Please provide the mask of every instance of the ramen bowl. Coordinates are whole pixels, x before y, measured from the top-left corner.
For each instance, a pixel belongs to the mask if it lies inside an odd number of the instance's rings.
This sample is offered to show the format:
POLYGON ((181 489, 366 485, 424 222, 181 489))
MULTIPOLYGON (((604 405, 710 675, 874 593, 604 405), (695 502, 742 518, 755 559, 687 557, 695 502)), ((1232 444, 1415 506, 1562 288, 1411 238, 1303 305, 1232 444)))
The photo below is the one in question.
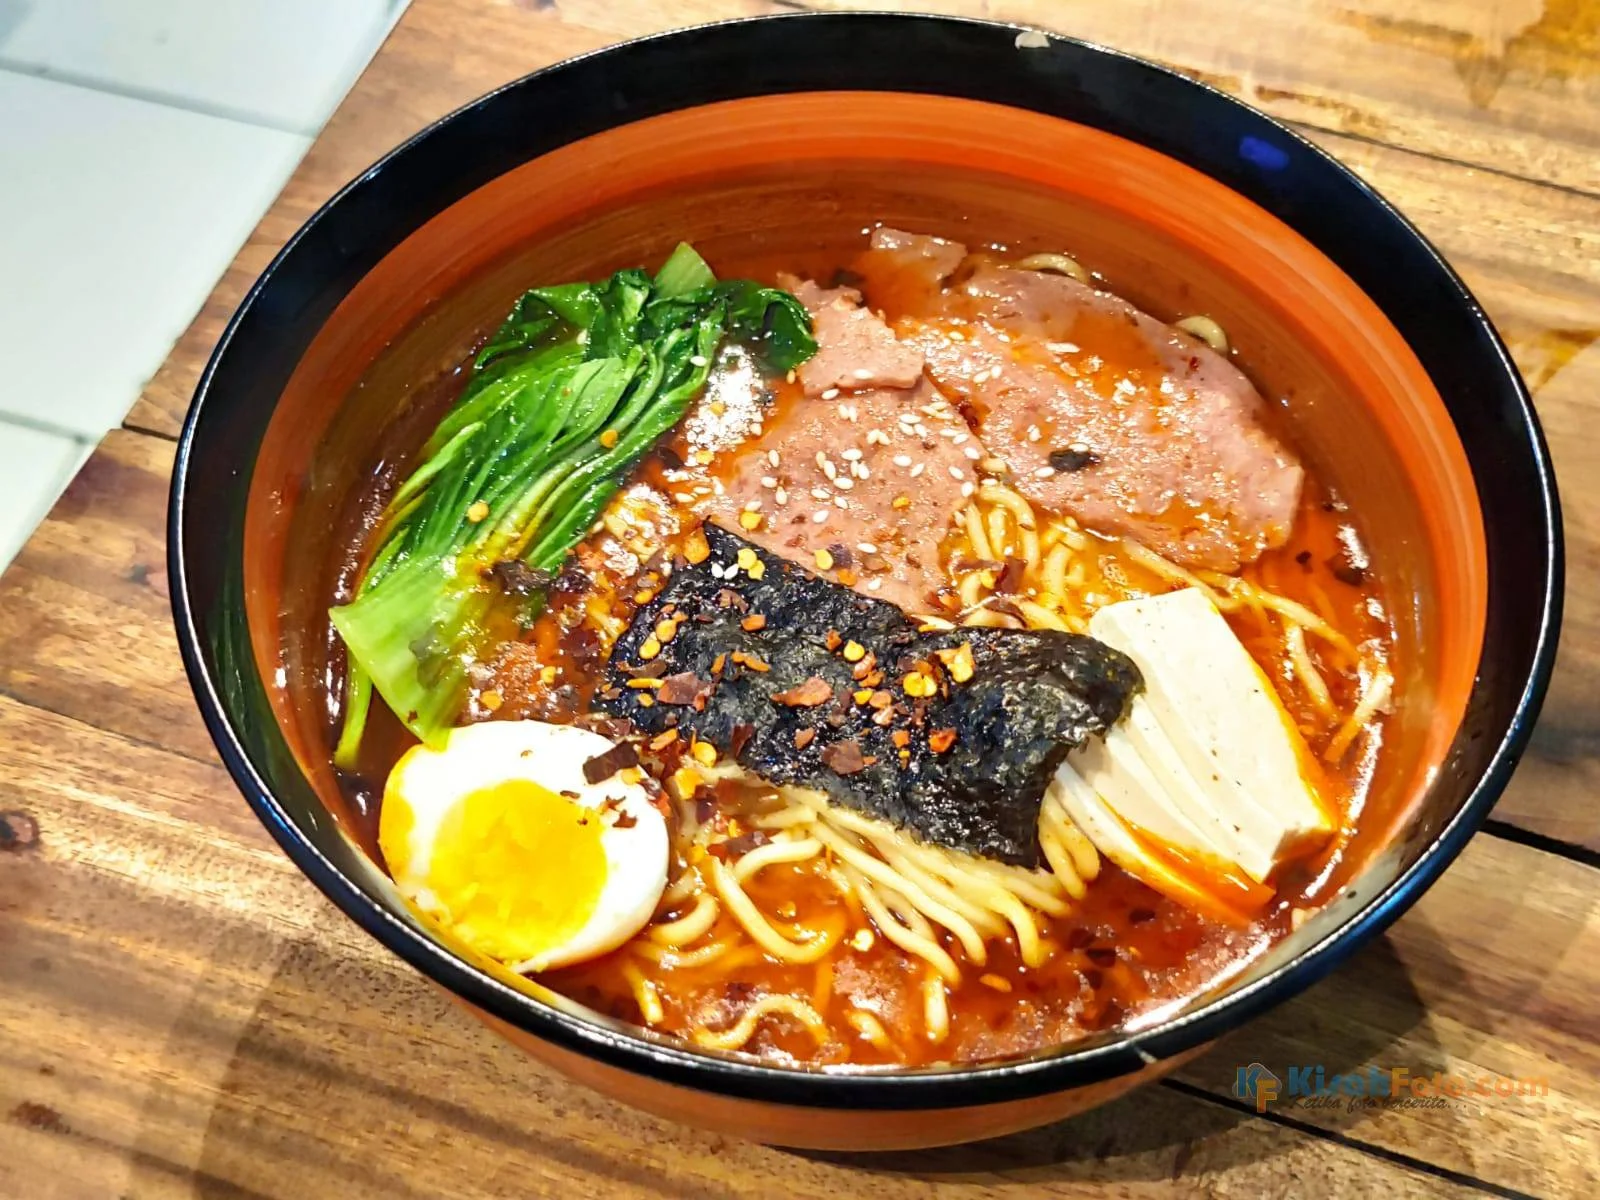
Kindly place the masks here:
POLYGON ((240 790, 287 854, 351 919, 520 1047, 580 1083, 670 1119, 781 1145, 872 1150, 960 1142, 1036 1126, 1097 1104, 1170 1071, 1221 1035, 1310 986, 1400 915, 1458 854, 1504 787, 1533 724, 1555 651, 1562 565, 1558 504, 1544 443, 1525 389, 1482 309, 1426 240, 1361 180, 1290 130, 1216 90, 1118 52, 1001 24, 912 16, 800 14, 689 29, 611 48, 515 81, 431 126, 362 174, 308 221, 268 269, 228 326, 198 388, 179 446, 169 519, 171 589, 181 650, 205 721, 240 790), (1373 787, 1387 816, 1361 826, 1338 894, 1233 978, 1140 1024, 995 1062, 902 1069, 801 1069, 693 1047, 601 1014, 440 941, 402 902, 358 829, 329 759, 326 616, 342 511, 375 471, 374 430, 420 444, 421 385, 464 357, 525 287, 658 261, 683 238, 708 257, 779 255, 880 220, 992 241, 1064 241, 1150 311, 1205 310, 1224 323, 1262 391, 1286 400, 1305 450, 1363 522, 1397 628, 1396 706, 1373 787))

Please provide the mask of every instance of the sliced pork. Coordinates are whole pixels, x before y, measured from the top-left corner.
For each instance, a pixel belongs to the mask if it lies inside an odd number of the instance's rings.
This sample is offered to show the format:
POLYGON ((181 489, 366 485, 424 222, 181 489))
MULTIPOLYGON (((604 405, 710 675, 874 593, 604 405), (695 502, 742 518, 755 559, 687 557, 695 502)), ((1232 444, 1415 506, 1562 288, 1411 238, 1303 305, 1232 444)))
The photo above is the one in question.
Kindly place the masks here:
POLYGON ((794 294, 811 314, 819 351, 798 369, 798 377, 807 396, 815 397, 833 389, 854 389, 876 387, 909 388, 921 378, 924 364, 921 351, 897 340, 892 330, 872 312, 863 307, 861 294, 852 288, 823 289, 814 283, 784 276, 779 284, 794 294))
POLYGON ((781 408, 768 422, 760 446, 738 454, 721 496, 707 510, 723 524, 766 549, 914 614, 939 611, 935 597, 947 581, 938 552, 953 515, 974 488, 983 448, 959 414, 924 380, 911 389, 873 389, 842 395, 833 401, 799 399, 781 408))
POLYGON ((784 281, 814 313, 819 351, 799 374, 806 395, 785 397, 766 419, 760 444, 735 452, 720 495, 707 502, 706 514, 764 548, 913 614, 937 611, 936 595, 948 582, 938 551, 953 516, 976 487, 978 465, 986 452, 961 415, 923 376, 921 352, 901 345, 880 318, 863 307, 853 289, 824 290, 809 282, 784 281))
POLYGON ((958 243, 879 229, 861 267, 869 278, 885 278, 893 290, 899 336, 922 351, 929 373, 944 391, 968 403, 988 449, 1007 464, 1018 490, 1036 503, 1070 513, 1093 530, 1135 538, 1187 566, 1231 571, 1284 541, 1290 531, 1304 475, 1299 462, 1261 423, 1265 404, 1247 377, 1201 341, 1071 277, 980 262, 953 286, 943 286, 967 254, 958 243))

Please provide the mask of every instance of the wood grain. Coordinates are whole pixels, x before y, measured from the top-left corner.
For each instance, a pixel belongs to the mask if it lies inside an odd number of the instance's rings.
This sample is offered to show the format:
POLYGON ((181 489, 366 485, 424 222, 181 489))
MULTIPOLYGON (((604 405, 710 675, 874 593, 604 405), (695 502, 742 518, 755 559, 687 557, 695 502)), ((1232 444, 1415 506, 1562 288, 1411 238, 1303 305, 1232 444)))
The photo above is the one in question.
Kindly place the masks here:
POLYGON ((164 509, 175 447, 161 439, 114 430, 79 472, 38 531, 0 580, 0 693, 208 763, 216 757, 192 698, 178 653, 167 590, 164 509))
POLYGON ((1511 1187, 1583 1195, 1600 1126, 1592 1012, 1600 936, 1594 879, 1586 867, 1485 837, 1392 933, 1316 990, 1187 1070, 1187 1087, 1158 1086, 1071 1123, 978 1146, 882 1158, 796 1155, 671 1127, 564 1084, 491 1035, 338 915, 269 843, 220 769, 12 701, 0 700, 0 764, 10 808, 29 812, 41 831, 36 847, 6 862, 0 896, 0 1195, 502 1195, 752 1195, 839 1196, 1141 1195, 1163 1193, 1248 1197, 1282 1191, 1281 1179, 1326 1180, 1327 1195, 1378 1187, 1402 1196, 1468 1195, 1437 1172, 1459 1172, 1511 1187), (1225 1094, 1237 1061, 1325 1062, 1331 1072, 1370 1062, 1434 1069, 1550 1074, 1552 1097, 1439 1111, 1291 1114, 1294 1123, 1262 1118, 1197 1094, 1225 1094), (1302 1121, 1339 1132, 1338 1144, 1299 1127, 1302 1121), (1529 881, 1519 890, 1484 886, 1511 877, 1529 881), (1371 1144, 1407 1162, 1372 1157, 1371 1144))
POLYGON ((974 15, 1035 25, 1137 54, 1189 72, 1282 120, 1600 194, 1600 5, 1591 0, 1150 0, 1110 4, 1084 0, 990 0, 978 7, 960 0, 899 0, 861 5, 850 0, 801 0, 807 9, 873 8, 974 15))

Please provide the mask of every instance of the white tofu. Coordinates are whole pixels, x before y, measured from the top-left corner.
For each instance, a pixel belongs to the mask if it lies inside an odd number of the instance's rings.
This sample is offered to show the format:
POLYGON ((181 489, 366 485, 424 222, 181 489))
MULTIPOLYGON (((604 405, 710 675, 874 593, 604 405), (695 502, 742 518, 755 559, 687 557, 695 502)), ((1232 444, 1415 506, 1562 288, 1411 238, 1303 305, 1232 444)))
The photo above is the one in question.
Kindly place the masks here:
POLYGON ((1094 614, 1089 627, 1092 636, 1130 655, 1146 680, 1113 744, 1073 758, 1079 774, 1121 818, 1182 851, 1198 851, 1262 882, 1284 858, 1332 834, 1334 822, 1307 777, 1312 756, 1270 683, 1203 591, 1191 588, 1151 598, 1108 605, 1094 614))
POLYGON ((1104 738, 1092 740, 1071 757, 1071 765, 1082 779, 1126 822, 1153 837, 1188 854, 1218 857, 1211 837, 1194 823, 1165 783, 1157 777, 1126 730, 1137 713, 1131 710, 1123 724, 1108 731, 1104 738))
POLYGON ((1046 806, 1058 806, 1105 857, 1136 878, 1188 907, 1209 913, 1225 920, 1238 920, 1240 914, 1228 904, 1227 898, 1210 895, 1202 881, 1188 877, 1169 864, 1151 856, 1096 790, 1087 783, 1068 762, 1062 764, 1047 791, 1043 801, 1046 806))

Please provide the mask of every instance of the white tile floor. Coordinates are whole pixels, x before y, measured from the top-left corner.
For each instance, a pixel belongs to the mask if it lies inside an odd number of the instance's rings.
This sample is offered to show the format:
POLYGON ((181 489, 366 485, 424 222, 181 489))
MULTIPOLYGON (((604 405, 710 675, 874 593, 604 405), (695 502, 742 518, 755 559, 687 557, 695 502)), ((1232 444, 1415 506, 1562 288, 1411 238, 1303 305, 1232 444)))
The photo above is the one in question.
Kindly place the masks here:
POLYGON ((405 0, 0 0, 0 568, 7 564, 95 442, 122 417, 404 6, 405 0))

